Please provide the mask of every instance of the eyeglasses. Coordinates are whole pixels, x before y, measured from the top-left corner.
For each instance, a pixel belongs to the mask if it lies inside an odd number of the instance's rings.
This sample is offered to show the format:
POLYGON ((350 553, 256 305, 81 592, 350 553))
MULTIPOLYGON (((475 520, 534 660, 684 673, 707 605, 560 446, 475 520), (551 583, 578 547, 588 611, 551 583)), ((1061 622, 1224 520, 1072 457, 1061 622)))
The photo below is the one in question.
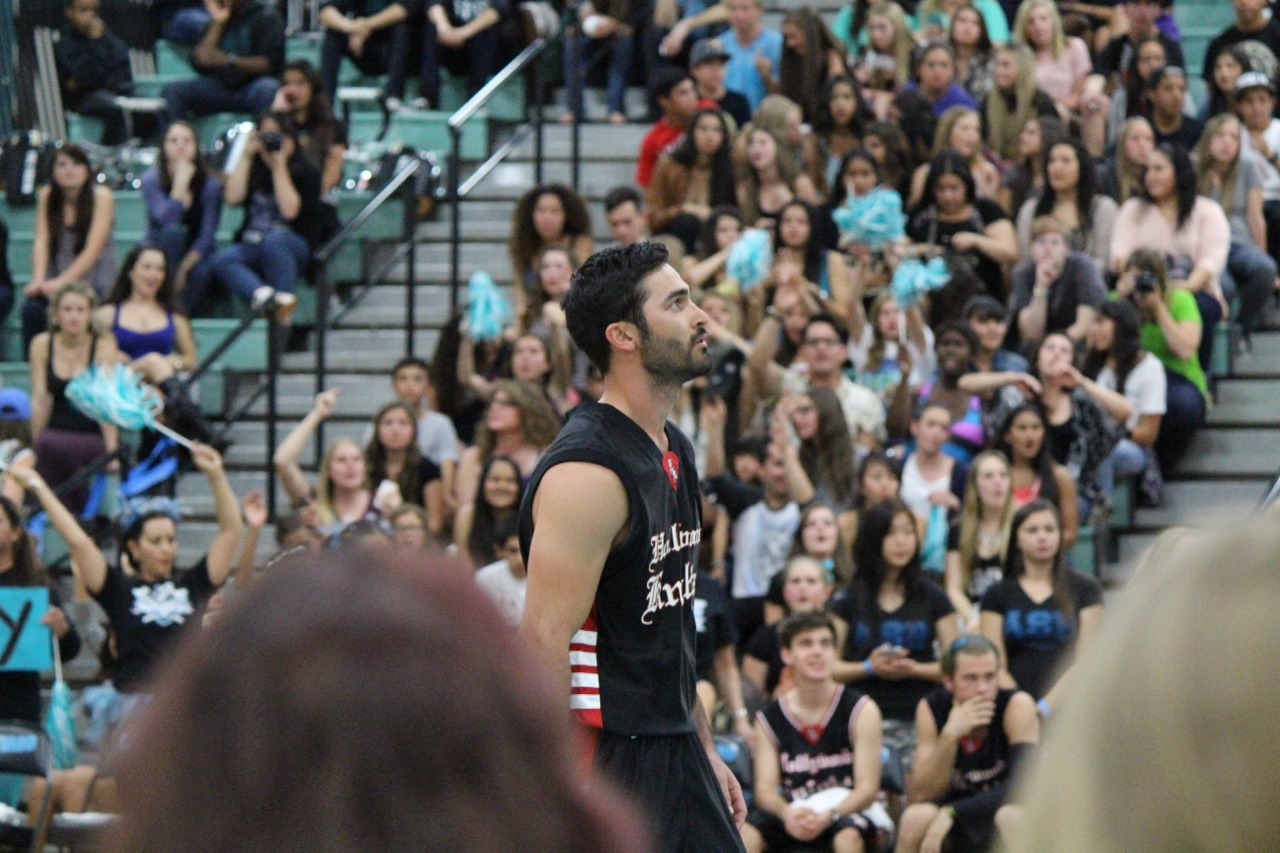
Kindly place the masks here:
POLYGON ((806 346, 839 346, 843 344, 838 337, 825 337, 823 338, 807 338, 803 341, 806 346))

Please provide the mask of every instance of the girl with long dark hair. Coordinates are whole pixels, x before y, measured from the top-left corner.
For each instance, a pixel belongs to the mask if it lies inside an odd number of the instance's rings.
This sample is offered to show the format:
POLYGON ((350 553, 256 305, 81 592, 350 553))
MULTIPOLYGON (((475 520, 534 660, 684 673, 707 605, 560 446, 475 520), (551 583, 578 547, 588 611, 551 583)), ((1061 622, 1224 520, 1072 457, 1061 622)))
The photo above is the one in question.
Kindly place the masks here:
POLYGON ((655 234, 670 234, 679 238, 691 254, 695 250, 698 234, 715 207, 736 204, 736 177, 732 157, 732 137, 724 114, 718 110, 701 110, 693 117, 689 131, 673 150, 660 158, 651 181, 645 189, 651 231, 655 234))
POLYGON ((550 245, 569 247, 576 257, 584 259, 593 254, 594 244, 591 235, 591 223, 584 200, 573 188, 560 184, 548 184, 532 188, 519 199, 513 214, 508 249, 514 272, 516 314, 522 313, 528 295, 536 288, 537 274, 535 263, 542 251, 550 245))
POLYGON ((480 487, 472 503, 459 509, 454 525, 454 542, 459 554, 469 560, 472 567, 477 569, 498 560, 494 532, 499 524, 513 521, 516 517, 523 495, 523 479, 517 463, 508 456, 494 455, 485 466, 481 474, 480 487))
POLYGON ((1135 410, 1123 424, 1124 434, 1117 442, 1106 462, 1098 469, 1097 482, 1104 493, 1111 493, 1116 478, 1143 474, 1142 493, 1147 501, 1158 502, 1160 498, 1160 470, 1154 455, 1154 447, 1167 406, 1167 382, 1163 366, 1157 358, 1143 349, 1141 319, 1138 309, 1130 300, 1119 299, 1103 302, 1087 335, 1088 347, 1081 368, 1082 373, 1102 386, 1125 396, 1135 410))
POLYGON ((997 197, 998 204, 1012 217, 1016 217, 1027 202, 1037 199, 1044 191, 1046 183, 1045 164, 1045 155, 1049 148, 1067 137, 1066 130, 1055 114, 1050 116, 1033 115, 1024 122, 1018 135, 1017 157, 1002 175, 997 197))
POLYGON ((796 286, 806 290, 808 284, 816 285, 826 310, 843 321, 848 318, 853 294, 847 266, 841 253, 826 250, 823 246, 817 220, 818 208, 804 201, 791 200, 779 209, 774 241, 775 263, 773 273, 773 283, 778 286, 796 286))
POLYGON ((779 92, 799 105, 805 121, 813 123, 821 111, 824 93, 829 81, 848 73, 843 52, 836 38, 819 15, 811 8, 799 8, 788 12, 782 22, 781 30, 784 41, 779 72, 779 92))
POLYGON ((856 78, 847 74, 829 79, 822 94, 817 113, 813 120, 814 136, 820 153, 825 160, 824 175, 826 185, 833 194, 840 185, 839 169, 845 157, 860 148, 869 110, 863 98, 862 89, 856 78))
POLYGON ((1102 592, 1097 582, 1068 569, 1064 557, 1066 549, 1060 515, 1052 503, 1039 499, 1021 507, 1013 517, 1003 580, 983 596, 981 607, 981 633, 997 646, 1001 663, 1000 682, 1002 687, 1023 690, 1037 699, 1043 716, 1048 716, 1058 706, 1069 685, 1071 668, 1054 680, 1063 660, 1079 658, 1094 636, 1103 614, 1102 592))
POLYGON ((417 439, 417 420, 409 404, 397 401, 382 407, 373 418, 374 434, 365 450, 365 463, 370 483, 389 481, 395 484, 402 503, 421 505, 427 512, 428 530, 432 536, 441 536, 444 525, 444 492, 440 469, 420 452, 417 439))
POLYGON ((1012 410, 1003 422, 996 447, 1010 461, 1012 492, 1015 506, 1020 507, 1038 499, 1044 499, 1057 507, 1061 515, 1062 534, 1067 549, 1073 545, 1079 534, 1079 518, 1076 483, 1067 469, 1054 461, 1048 446, 1048 423, 1043 409, 1038 403, 1028 402, 1012 410))
MULTIPOLYGON (((1143 177, 1142 192, 1124 203, 1117 214, 1110 254, 1110 269, 1117 274, 1123 271, 1130 255, 1137 249, 1152 249, 1171 259, 1167 280, 1171 288, 1187 290, 1193 294, 1205 328, 1211 331, 1229 310, 1219 279, 1226 267, 1230 246, 1230 225, 1221 205, 1209 198, 1199 195, 1196 172, 1186 152, 1181 147, 1164 144, 1150 153, 1143 177)), ((1199 356, 1201 366, 1207 368, 1211 354, 1213 334, 1205 334, 1201 342, 1199 356)))
POLYGON ((34 337, 47 328, 47 313, 51 298, 69 283, 83 281, 91 286, 99 298, 108 292, 116 275, 116 252, 113 234, 115 211, 114 193, 96 181, 96 172, 84 150, 71 142, 60 147, 54 158, 52 182, 38 192, 32 260, 32 278, 23 291, 26 299, 22 309, 23 351, 27 352, 34 337))
POLYGON ((187 122, 175 121, 166 129, 156 162, 142 177, 141 189, 146 208, 148 222, 144 243, 158 247, 164 252, 173 281, 173 287, 189 317, 201 310, 212 276, 211 259, 216 249, 216 235, 222 211, 223 186, 210 172, 204 160, 194 128, 187 122))
POLYGON ((1101 268, 1107 265, 1117 207, 1115 202, 1098 191, 1096 170, 1092 159, 1081 142, 1073 139, 1060 139, 1047 146, 1044 153, 1045 186, 1038 199, 1026 202, 1018 213, 1017 229, 1020 251, 1028 258, 1031 253, 1031 224, 1036 217, 1052 216, 1068 229, 1067 240, 1071 250, 1084 253, 1095 259, 1101 268))
POLYGON ((895 499, 862 512, 855 550, 856 576, 830 609, 849 624, 849 634, 836 672, 838 680, 856 682, 859 689, 873 697, 884 714, 885 743, 900 749, 909 768, 915 745, 915 710, 919 701, 941 681, 942 674, 934 652, 935 643, 945 649, 959 636, 953 608, 944 592, 924 577, 920 560, 921 543, 915 516, 905 504, 895 499))

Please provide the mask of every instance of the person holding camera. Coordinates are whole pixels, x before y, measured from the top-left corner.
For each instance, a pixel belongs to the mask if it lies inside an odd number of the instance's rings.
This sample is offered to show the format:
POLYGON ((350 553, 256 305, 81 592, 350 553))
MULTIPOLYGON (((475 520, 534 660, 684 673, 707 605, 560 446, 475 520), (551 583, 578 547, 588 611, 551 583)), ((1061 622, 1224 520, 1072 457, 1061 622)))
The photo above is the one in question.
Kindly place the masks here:
POLYGON ((1155 449, 1162 473, 1167 478, 1175 464, 1182 458, 1206 416, 1209 394, 1206 376, 1197 356, 1204 330, 1196 300, 1187 289, 1168 287, 1166 262, 1162 254, 1152 250, 1137 250, 1130 256, 1117 283, 1116 296, 1134 301, 1142 318, 1141 347, 1161 361, 1166 371, 1166 407, 1155 442, 1155 449))
POLYGON ((319 241, 322 224, 320 172, 300 150, 293 121, 282 114, 268 114, 261 119, 257 130, 229 176, 226 189, 226 203, 247 208, 244 221, 235 245, 219 251, 212 260, 215 279, 237 294, 256 303, 273 297, 278 308, 277 321, 288 326, 297 305, 296 284, 319 241))
MULTIPOLYGON (((1129 257, 1138 249, 1149 249, 1168 259, 1168 282, 1172 287, 1189 291, 1198 309, 1203 327, 1211 331, 1229 312, 1219 280, 1226 267, 1231 240, 1229 223, 1221 205, 1209 198, 1199 195, 1195 170, 1185 150, 1177 145, 1162 144, 1150 153, 1142 180, 1142 191, 1123 204, 1117 214, 1111 248, 1111 269, 1118 274, 1128 268, 1129 257)), ((1201 336, 1197 352, 1201 368, 1208 367, 1212 348, 1212 333, 1201 336)))

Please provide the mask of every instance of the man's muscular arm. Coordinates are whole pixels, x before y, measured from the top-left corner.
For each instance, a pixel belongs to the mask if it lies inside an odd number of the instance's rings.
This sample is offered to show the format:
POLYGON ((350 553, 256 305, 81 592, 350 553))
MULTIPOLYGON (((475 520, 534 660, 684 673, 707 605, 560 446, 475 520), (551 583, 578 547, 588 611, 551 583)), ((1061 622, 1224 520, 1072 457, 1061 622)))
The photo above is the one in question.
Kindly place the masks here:
POLYGON ((541 479, 533 505, 534 530, 528 560, 526 603, 521 630, 527 641, 555 677, 564 700, 562 707, 569 709, 569 643, 590 613, 605 561, 616 540, 624 536, 629 517, 628 497, 621 481, 612 471, 594 464, 573 462, 553 466, 541 479))

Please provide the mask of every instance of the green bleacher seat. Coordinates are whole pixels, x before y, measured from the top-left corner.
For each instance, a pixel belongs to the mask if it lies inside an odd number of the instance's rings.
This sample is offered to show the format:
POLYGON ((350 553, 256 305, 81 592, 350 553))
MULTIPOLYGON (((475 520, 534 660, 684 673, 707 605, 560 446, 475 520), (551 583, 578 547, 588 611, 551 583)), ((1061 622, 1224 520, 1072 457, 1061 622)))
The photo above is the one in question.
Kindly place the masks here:
POLYGON ((79 141, 97 142, 101 139, 105 124, 103 119, 72 112, 67 112, 65 116, 67 125, 67 135, 70 140, 79 141))
POLYGON ((0 365, 0 387, 17 388, 30 392, 30 373, 28 364, 24 361, 2 361, 0 365))
POLYGON ((115 223, 117 232, 130 232, 145 233, 147 226, 147 216, 145 202, 140 191, 136 190, 120 190, 115 193, 116 217, 115 223))
MULTIPOLYGON (((451 149, 451 141, 448 124, 451 113, 446 111, 420 111, 407 109, 399 111, 393 115, 384 140, 389 143, 397 142, 420 149, 447 155, 451 149)), ((480 160, 488 156, 488 128, 482 112, 462 129, 460 155, 466 160, 480 160)))
POLYGON ((158 75, 181 75, 190 76, 193 72, 189 59, 189 49, 162 39, 155 43, 156 69, 158 75))
POLYGON ((0 216, 6 224, 11 234, 16 231, 34 231, 36 214, 37 209, 35 205, 12 207, 2 198, 0 198, 0 216))
MULTIPOLYGON (((498 120, 518 122, 524 120, 525 110, 525 81, 521 76, 510 81, 496 92, 485 107, 490 117, 498 120)), ((453 112, 462 107, 470 97, 467 90, 468 82, 465 78, 454 75, 442 69, 441 109, 448 112, 453 112)))
POLYGON ((1068 553, 1067 558, 1068 565, 1077 572, 1084 575, 1096 578, 1098 566, 1098 533, 1092 525, 1081 525, 1078 540, 1068 553))
MULTIPOLYGON (((201 409, 208 415, 223 414, 229 402, 228 371, 260 372, 266 369, 267 357, 267 320, 257 320, 214 364, 198 381, 198 390, 201 409)), ((192 320, 191 324, 198 354, 209 354, 240 324, 237 319, 215 319, 202 318, 192 320)))
MULTIPOLYGON (((217 360, 212 369, 252 371, 265 370, 267 357, 266 346, 267 324, 266 320, 257 320, 232 347, 217 360)), ((223 342, 239 323, 239 320, 198 318, 190 321, 198 354, 207 354, 223 342)))
POLYGON ((192 79, 196 74, 188 67, 184 72, 168 74, 144 75, 139 75, 134 78, 134 95, 138 97, 150 97, 155 98, 163 96, 163 90, 169 83, 192 79))
POLYGON ((286 40, 286 60, 290 62, 298 60, 305 60, 318 69, 321 62, 322 43, 320 39, 300 37, 293 37, 286 40))

